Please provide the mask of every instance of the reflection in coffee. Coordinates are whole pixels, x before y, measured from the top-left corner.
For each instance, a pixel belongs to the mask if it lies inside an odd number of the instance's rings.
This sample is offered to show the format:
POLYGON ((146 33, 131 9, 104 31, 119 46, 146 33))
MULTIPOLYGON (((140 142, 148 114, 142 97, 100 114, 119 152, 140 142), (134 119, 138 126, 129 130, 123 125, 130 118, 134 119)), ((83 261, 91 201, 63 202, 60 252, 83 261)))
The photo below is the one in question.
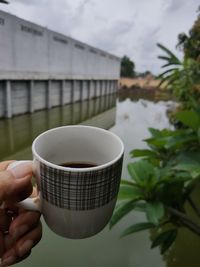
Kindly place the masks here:
POLYGON ((59 166, 71 168, 88 168, 95 167, 98 165, 94 163, 82 162, 67 162, 65 163, 58 164, 59 166))

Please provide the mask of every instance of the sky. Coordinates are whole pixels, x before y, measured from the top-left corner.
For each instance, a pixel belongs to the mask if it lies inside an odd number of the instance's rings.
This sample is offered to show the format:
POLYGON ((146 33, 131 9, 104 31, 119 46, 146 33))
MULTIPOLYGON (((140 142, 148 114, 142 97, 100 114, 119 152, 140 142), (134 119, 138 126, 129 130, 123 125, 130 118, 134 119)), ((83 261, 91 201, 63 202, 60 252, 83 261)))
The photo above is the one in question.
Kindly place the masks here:
POLYGON ((161 72, 162 61, 156 58, 161 52, 156 45, 158 42, 163 44, 175 53, 178 57, 182 58, 182 53, 176 49, 177 39, 178 34, 182 32, 188 33, 197 17, 197 9, 199 4, 199 0, 7 0, 11 3, 7 5, 0 4, 0 9, 16 15, 24 19, 28 20, 86 43, 121 57, 126 54, 135 64, 137 72, 143 72, 148 70, 156 74, 161 72))

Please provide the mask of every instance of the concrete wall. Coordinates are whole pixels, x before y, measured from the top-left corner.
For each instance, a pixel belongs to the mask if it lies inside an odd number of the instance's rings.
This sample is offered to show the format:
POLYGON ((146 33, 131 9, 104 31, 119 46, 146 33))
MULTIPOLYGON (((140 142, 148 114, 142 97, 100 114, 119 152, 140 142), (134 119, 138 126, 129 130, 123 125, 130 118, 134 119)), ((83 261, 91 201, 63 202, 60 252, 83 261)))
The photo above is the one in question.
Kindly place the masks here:
POLYGON ((98 97, 114 93, 116 92, 120 69, 120 58, 101 50, 61 34, 22 19, 0 10, 0 118, 6 117, 10 118, 15 115, 33 112, 44 109, 50 109, 54 107, 98 97))
POLYGON ((8 80, 6 81, 0 81, 0 119, 5 117, 10 118, 16 115, 28 113, 32 113, 36 111, 46 109, 50 109, 57 106, 62 106, 66 104, 85 101, 83 100, 94 99, 107 95, 115 95, 117 88, 117 80, 109 80, 105 81, 99 80, 44 80, 36 81, 32 80, 28 81, 24 80, 8 80))
POLYGON ((98 49, 59 33, 48 30, 48 29, 24 20, 5 12, 0 11, 0 79, 47 79, 119 79, 120 65, 120 58, 98 49))
POLYGON ((5 109, 4 111, 5 107, 5 102, 4 104, 5 98, 5 82, 1 82, 0 80, 0 117, 3 117, 5 114, 5 109))

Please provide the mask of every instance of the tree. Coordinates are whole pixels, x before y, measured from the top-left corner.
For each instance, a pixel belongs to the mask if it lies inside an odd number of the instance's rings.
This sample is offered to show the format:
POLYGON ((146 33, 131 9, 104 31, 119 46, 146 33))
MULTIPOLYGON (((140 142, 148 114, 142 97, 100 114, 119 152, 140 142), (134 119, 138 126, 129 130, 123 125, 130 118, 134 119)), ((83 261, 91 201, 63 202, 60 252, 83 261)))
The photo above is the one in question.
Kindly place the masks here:
POLYGON ((9 3, 5 0, 0 0, 0 3, 8 4, 9 3))
POLYGON ((121 61, 121 67, 120 76, 123 77, 129 77, 131 78, 135 76, 135 65, 133 61, 131 61, 129 57, 125 56, 124 55, 121 61))
POLYGON ((142 77, 143 78, 149 76, 154 76, 151 71, 147 70, 146 71, 139 73, 136 74, 137 77, 142 77))
POLYGON ((178 44, 177 46, 184 50, 185 57, 194 59, 195 60, 199 60, 200 62, 200 7, 199 5, 198 12, 199 13, 196 21, 195 21, 193 26, 189 32, 189 35, 182 33, 178 35, 178 44))

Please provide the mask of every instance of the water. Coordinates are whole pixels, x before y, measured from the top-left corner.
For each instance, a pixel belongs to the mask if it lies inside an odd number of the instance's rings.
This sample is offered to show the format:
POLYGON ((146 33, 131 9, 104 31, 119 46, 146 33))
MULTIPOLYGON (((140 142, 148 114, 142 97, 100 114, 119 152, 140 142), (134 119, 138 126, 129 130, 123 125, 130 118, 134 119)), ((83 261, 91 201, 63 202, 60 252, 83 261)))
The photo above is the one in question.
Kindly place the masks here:
MULTIPOLYGON (((161 128, 171 127, 166 116, 166 111, 173 102, 159 102, 155 103, 148 100, 138 100, 134 102, 129 99, 123 99, 115 105, 115 96, 110 96, 79 104, 69 105, 62 108, 55 108, 49 111, 43 111, 30 115, 25 115, 17 117, 11 120, 0 120, 0 159, 31 159, 31 142, 39 133, 47 129, 61 125, 76 124, 94 125, 107 129, 119 135, 123 141, 125 146, 125 157, 122 177, 127 177, 126 165, 130 160, 129 151, 135 148, 143 148, 147 146, 143 140, 149 136, 147 128, 152 127, 161 128)), ((100 233, 93 237, 82 240, 72 240, 63 238, 56 235, 43 223, 43 237, 40 243, 34 248, 30 257, 23 262, 16 265, 23 267, 27 266, 32 267, 44 266, 53 267, 57 266, 62 267, 66 266, 73 267, 147 267, 151 266, 158 267, 195 267, 199 266, 200 258, 199 252, 200 246, 200 239, 186 230, 182 230, 172 250, 167 257, 162 257, 157 249, 150 250, 150 232, 146 231, 134 234, 121 239, 119 237, 121 232, 127 227, 134 223, 141 222, 145 220, 144 216, 138 212, 133 212, 111 230, 107 227, 100 233)), ((198 197, 198 190, 195 195, 198 197)))

